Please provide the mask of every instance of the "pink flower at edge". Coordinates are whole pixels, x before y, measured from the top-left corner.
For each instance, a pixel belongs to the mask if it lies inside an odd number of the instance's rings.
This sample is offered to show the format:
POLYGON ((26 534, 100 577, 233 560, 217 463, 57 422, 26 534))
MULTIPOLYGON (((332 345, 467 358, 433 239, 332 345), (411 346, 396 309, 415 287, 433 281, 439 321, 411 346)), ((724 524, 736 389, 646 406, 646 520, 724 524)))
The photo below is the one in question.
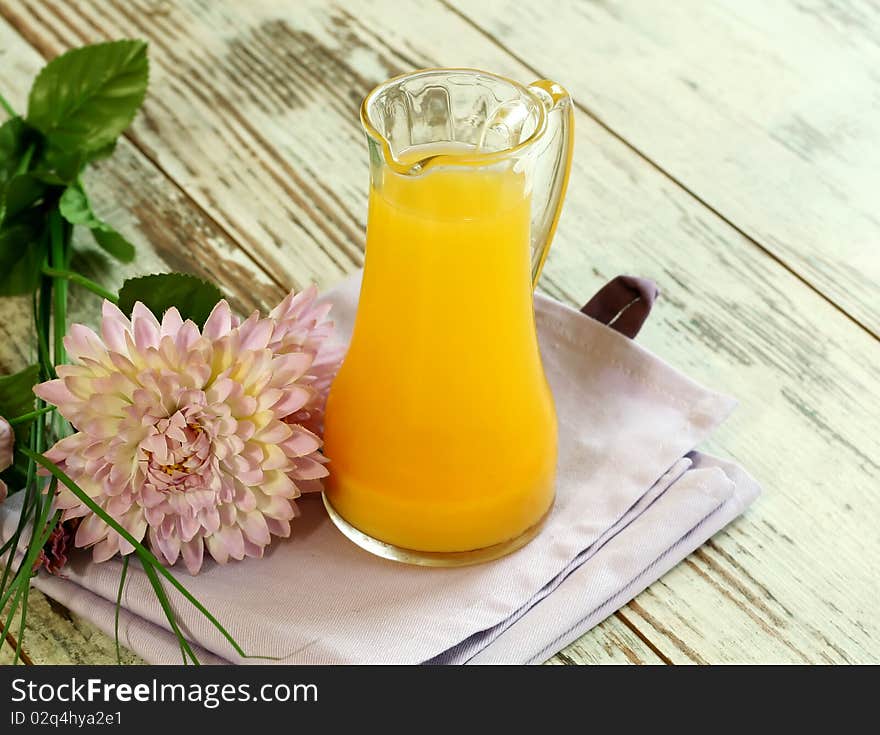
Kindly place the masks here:
MULTIPOLYGON (((80 518, 74 518, 68 521, 59 523, 49 536, 34 565, 34 571, 44 567, 50 574, 59 575, 62 568, 68 563, 69 553, 73 545, 73 536, 79 523, 80 518)), ((14 431, 8 422, 0 416, 0 473, 10 467, 13 463, 14 431)), ((0 504, 6 499, 8 490, 4 481, 0 480, 0 504)))
POLYGON ((74 546, 75 535, 81 520, 78 516, 59 523, 51 533, 35 561, 33 571, 35 572, 42 568, 52 575, 61 576, 61 571, 67 564, 74 546))
MULTIPOLYGON (((290 294, 264 319, 256 312, 240 324, 224 300, 217 304, 201 331, 172 307, 160 321, 141 303, 135 305, 130 321, 112 303, 104 301, 101 336, 82 325, 72 324, 64 343, 73 364, 57 366, 58 379, 35 386, 35 394, 57 407, 78 431, 53 446, 46 455, 68 473, 86 493, 138 540, 147 539, 153 552, 169 565, 181 558, 193 575, 201 569, 205 550, 219 563, 248 556, 261 557, 272 536, 290 536, 290 522, 297 513, 295 499, 302 493, 321 489, 321 478, 327 475, 319 434, 327 388, 342 358, 341 349, 328 343, 334 326, 325 319, 330 306, 316 303, 317 290, 313 287, 299 294, 290 294)), ((134 548, 63 487, 55 498, 63 520, 82 518, 74 539, 76 547, 91 547, 97 563, 134 548)))
MULTIPOLYGON (((4 471, 12 465, 13 461, 14 431, 6 419, 0 416, 0 472, 4 471)), ((8 489, 4 481, 0 479, 0 504, 6 499, 8 493, 8 489)))

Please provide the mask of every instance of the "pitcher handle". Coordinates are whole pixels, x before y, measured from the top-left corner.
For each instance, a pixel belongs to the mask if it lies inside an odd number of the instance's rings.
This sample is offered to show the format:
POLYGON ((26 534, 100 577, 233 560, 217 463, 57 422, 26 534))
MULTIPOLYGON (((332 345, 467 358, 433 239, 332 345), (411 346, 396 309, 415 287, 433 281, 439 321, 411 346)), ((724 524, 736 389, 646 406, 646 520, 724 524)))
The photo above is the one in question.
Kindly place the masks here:
POLYGON ((574 108, 571 96, 562 86, 549 80, 539 80, 529 85, 529 89, 541 102, 545 108, 547 148, 542 154, 551 156, 548 180, 545 184, 548 198, 533 218, 532 237, 532 287, 536 286, 549 251, 561 213, 572 164, 574 121, 574 108))
POLYGON ((632 339, 636 337, 651 312, 652 308, 660 293, 657 283, 650 279, 620 274, 605 285, 581 308, 581 312, 632 339))

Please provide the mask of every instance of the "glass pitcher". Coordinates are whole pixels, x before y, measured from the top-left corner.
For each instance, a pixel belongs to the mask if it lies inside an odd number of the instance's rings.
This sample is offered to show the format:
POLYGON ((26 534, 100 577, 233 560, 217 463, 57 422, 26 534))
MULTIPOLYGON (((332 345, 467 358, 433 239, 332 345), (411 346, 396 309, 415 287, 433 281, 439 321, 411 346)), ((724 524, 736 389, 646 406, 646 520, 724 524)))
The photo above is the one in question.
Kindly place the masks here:
POLYGON ((557 452, 556 414, 538 350, 532 295, 558 220, 571 166, 573 119, 571 98, 560 86, 544 80, 527 87, 493 74, 469 69, 429 69, 394 78, 373 90, 362 103, 361 117, 369 148, 371 179, 364 276, 350 349, 331 388, 326 410, 324 450, 331 463, 324 499, 333 522, 354 542, 379 556, 416 564, 449 566, 488 561, 520 548, 537 534, 553 503, 557 452))

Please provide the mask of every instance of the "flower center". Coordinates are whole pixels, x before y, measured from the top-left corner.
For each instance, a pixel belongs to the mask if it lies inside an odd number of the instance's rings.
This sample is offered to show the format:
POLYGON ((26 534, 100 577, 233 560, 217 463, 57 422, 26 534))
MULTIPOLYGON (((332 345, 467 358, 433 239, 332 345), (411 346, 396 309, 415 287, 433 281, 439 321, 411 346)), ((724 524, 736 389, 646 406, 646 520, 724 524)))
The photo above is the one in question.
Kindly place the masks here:
POLYGON ((186 467, 181 463, 177 463, 172 465, 160 465, 160 470, 169 476, 173 476, 175 472, 187 472, 186 467))
POLYGON ((211 437, 197 417, 187 416, 185 410, 176 412, 171 417, 158 420, 149 436, 140 443, 146 465, 147 481, 160 491, 185 491, 205 488, 209 484, 211 473, 210 461, 212 446, 211 437))

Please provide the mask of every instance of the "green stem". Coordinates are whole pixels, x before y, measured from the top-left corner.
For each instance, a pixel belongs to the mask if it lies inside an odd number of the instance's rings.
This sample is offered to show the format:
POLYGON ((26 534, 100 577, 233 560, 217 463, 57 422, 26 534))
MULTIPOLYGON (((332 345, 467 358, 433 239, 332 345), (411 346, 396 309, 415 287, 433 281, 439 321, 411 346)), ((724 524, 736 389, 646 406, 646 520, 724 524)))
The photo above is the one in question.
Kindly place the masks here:
POLYGON ((121 656, 119 640, 119 620, 123 591, 127 575, 128 568, 131 556, 124 556, 116 603, 114 622, 115 645, 116 651, 117 663, 121 665, 121 656))
POLYGON ((40 282, 39 296, 35 303, 35 309, 34 318, 37 337, 38 354, 43 380, 49 380, 56 377, 50 354, 49 339, 51 312, 51 299, 53 280, 43 275, 40 282))
POLYGON ((22 645, 24 638, 27 615, 30 588, 30 584, 24 584, 22 591, 22 598, 20 604, 21 611, 20 616, 19 632, 16 641, 16 646, 13 665, 17 665, 21 655, 22 645))
MULTIPOLYGON (((13 568, 15 556, 21 536, 31 517, 35 512, 39 516, 41 494, 37 484, 36 467, 35 462, 29 462, 24 492, 24 497, 19 522, 14 533, 4 546, 4 553, 8 545, 9 552, 0 581, 0 599, 4 599, 7 589, 7 582, 14 586, 16 574, 10 581, 9 576, 13 568)), ((43 422, 37 422, 30 433, 28 442, 32 450, 39 452, 44 451, 44 429, 43 422)), ((37 401, 38 408, 42 403, 42 399, 37 401)), ((34 528, 38 527, 35 520, 34 528)))
POLYGON ((83 287, 100 297, 108 300, 115 304, 118 304, 118 297, 114 294, 81 274, 52 267, 44 267, 41 272, 52 279, 68 281, 83 287))
POLYGON ((187 655, 195 665, 199 665, 199 661, 179 627, 176 619, 176 615, 170 603, 160 580, 156 574, 155 568, 149 563, 137 552, 142 562, 144 570, 167 619, 171 625, 179 643, 184 664, 187 664, 187 655))
POLYGON ((7 420, 10 426, 14 426, 20 424, 28 422, 41 416, 56 410, 54 406, 46 406, 46 407, 27 413, 18 416, 7 420))
MULTIPOLYGON (((207 608, 193 596, 157 558, 138 540, 102 508, 65 473, 55 464, 45 456, 22 446, 21 452, 38 463, 52 474, 57 480, 63 484, 87 507, 113 530, 134 547, 145 568, 150 566, 169 581, 174 588, 208 620, 229 643, 240 656, 250 658, 233 637, 207 608)), ((172 628, 177 624, 172 623, 172 628)))
MULTIPOLYGON (((59 279, 53 285, 53 323, 54 345, 53 358, 56 366, 67 361, 63 341, 66 330, 67 292, 67 280, 59 279)), ((56 206, 49 215, 50 242, 50 250, 49 261, 51 266, 64 268, 66 264, 66 245, 63 231, 61 215, 56 206)))
MULTIPOLYGON (((34 534, 30 540, 28 548, 12 582, 0 600, 0 610, 4 609, 14 590, 16 595, 10 610, 10 614, 0 634, 0 638, 5 638, 20 597, 22 585, 29 585, 34 564, 40 551, 57 523, 58 514, 56 514, 54 521, 50 526, 46 526, 51 502, 46 502, 45 506, 38 510, 37 517, 34 524, 34 534)), ((29 451, 23 448, 23 451, 29 451)))
POLYGON ((7 113, 11 117, 15 117, 16 113, 14 109, 4 96, 0 92, 0 105, 7 113))

